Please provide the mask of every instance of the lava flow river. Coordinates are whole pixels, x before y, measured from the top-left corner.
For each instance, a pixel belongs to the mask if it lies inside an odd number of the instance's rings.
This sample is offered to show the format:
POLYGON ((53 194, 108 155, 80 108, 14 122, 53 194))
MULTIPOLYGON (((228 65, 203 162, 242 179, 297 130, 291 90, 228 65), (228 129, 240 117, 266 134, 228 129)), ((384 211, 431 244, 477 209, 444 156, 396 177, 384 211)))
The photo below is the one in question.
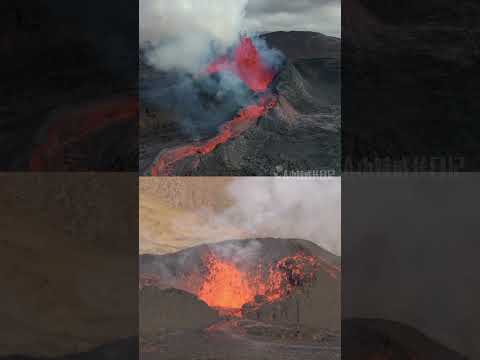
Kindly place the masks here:
POLYGON ((218 135, 206 141, 187 145, 164 151, 155 161, 148 173, 153 176, 159 176, 172 175, 175 169, 175 164, 184 159, 197 154, 206 154, 210 153, 220 145, 240 135, 245 131, 270 110, 276 106, 277 102, 277 97, 267 91, 274 78, 276 73, 262 62, 260 54, 255 46, 254 42, 249 38, 243 38, 238 46, 231 55, 221 57, 209 65, 204 73, 211 74, 228 71, 234 74, 246 84, 252 91, 260 96, 260 100, 241 109, 237 115, 231 120, 220 127, 218 135))
POLYGON ((240 111, 240 113, 230 121, 222 126, 218 135, 207 141, 194 145, 187 145, 169 150, 162 154, 151 168, 151 176, 160 176, 171 175, 177 162, 191 156, 198 154, 207 154, 213 151, 219 145, 225 143, 241 134, 258 119, 268 112, 272 108, 276 105, 277 101, 276 97, 272 96, 268 96, 261 99, 258 104, 250 105, 240 111))

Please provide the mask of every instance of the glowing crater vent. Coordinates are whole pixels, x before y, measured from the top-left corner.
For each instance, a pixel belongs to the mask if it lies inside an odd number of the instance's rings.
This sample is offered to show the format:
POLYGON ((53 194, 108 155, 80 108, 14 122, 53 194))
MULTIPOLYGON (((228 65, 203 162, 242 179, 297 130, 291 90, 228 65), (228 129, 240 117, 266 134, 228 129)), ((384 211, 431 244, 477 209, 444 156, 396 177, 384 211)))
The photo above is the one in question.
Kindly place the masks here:
POLYGON ((272 302, 292 294, 296 288, 302 288, 307 286, 315 280, 317 272, 323 268, 322 263, 318 258, 300 253, 283 258, 272 264, 268 265, 260 263, 253 271, 244 271, 232 262, 221 258, 211 252, 202 260, 206 269, 206 274, 202 280, 197 292, 198 297, 212 307, 234 309, 240 309, 243 305, 254 302, 258 295, 268 302, 272 302))
MULTIPOLYGON (((253 91, 259 94, 258 100, 242 108, 234 118, 222 125, 219 129, 219 134, 209 140, 179 147, 168 150, 159 155, 152 165, 147 173, 153 176, 165 176, 174 174, 177 163, 182 160, 197 155, 205 155, 211 153, 219 146, 239 136, 269 111, 275 107, 278 101, 277 96, 267 91, 276 73, 273 69, 263 63, 262 58, 252 39, 245 37, 240 42, 236 49, 230 54, 219 58, 207 67, 206 74, 213 74, 228 71, 234 74, 240 79, 253 91)), ((199 165, 196 160, 194 167, 199 165)))
POLYGON ((239 270, 234 264, 221 260, 211 253, 205 261, 208 269, 208 274, 205 280, 201 286, 197 296, 204 301, 210 306, 214 307, 233 308, 241 308, 242 305, 252 300, 255 295, 255 290, 251 285, 249 280, 247 274, 239 270))
POLYGON ((208 66, 207 71, 210 74, 226 71, 229 71, 235 74, 253 91, 258 92, 263 92, 267 90, 275 75, 275 72, 262 62, 262 59, 251 38, 245 37, 240 42, 240 43, 231 56, 223 56, 218 59, 208 66))

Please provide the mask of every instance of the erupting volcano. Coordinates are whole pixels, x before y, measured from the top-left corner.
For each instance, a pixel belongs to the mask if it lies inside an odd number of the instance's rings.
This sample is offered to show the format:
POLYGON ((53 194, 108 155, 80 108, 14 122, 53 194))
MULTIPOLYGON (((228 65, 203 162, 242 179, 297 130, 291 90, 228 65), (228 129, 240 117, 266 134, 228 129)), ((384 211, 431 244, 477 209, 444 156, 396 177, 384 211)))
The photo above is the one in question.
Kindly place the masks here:
POLYGON ((240 43, 231 56, 222 56, 208 66, 207 71, 210 74, 226 71, 230 71, 236 75, 254 92, 263 92, 267 90, 275 75, 275 71, 263 63, 260 54, 251 38, 245 37, 240 42, 240 43))
POLYGON ((204 301, 211 307, 236 308, 241 308, 242 305, 252 300, 255 294, 255 291, 247 274, 241 271, 233 264, 218 258, 213 254, 210 254, 206 260, 208 271, 208 275, 201 285, 197 295, 200 299, 204 301))
POLYGON ((220 127, 219 134, 211 139, 199 144, 186 145, 181 147, 168 150, 162 153, 151 167, 149 175, 158 176, 167 175, 171 175, 175 167, 175 164, 184 159, 198 154, 203 155, 210 153, 220 145, 238 136, 251 126, 277 104, 277 97, 268 91, 269 87, 273 80, 276 74, 275 70, 266 65, 262 60, 261 56, 252 39, 246 37, 241 40, 239 44, 231 54, 220 57, 209 65, 204 74, 211 75, 217 73, 230 72, 236 75, 250 90, 258 95, 259 100, 241 109, 234 118, 220 127))
POLYGON ((285 351, 296 354, 294 358, 309 359, 334 359, 333 354, 339 354, 340 324, 340 258, 306 240, 265 238, 228 241, 191 247, 178 252, 161 255, 143 254, 140 258, 140 322, 142 334, 142 353, 147 354, 159 354, 158 332, 160 328, 160 346, 175 354, 183 354, 177 359, 190 358, 184 354, 184 346, 175 349, 172 344, 179 340, 178 345, 194 340, 189 350, 196 354, 211 354, 213 348, 217 359, 281 359, 285 351), (263 356, 267 348, 274 351, 267 357, 250 356, 252 352, 263 356), (232 353, 240 356, 226 356, 232 353), (263 344, 260 350, 258 344, 263 344))
POLYGON ((252 37, 242 37, 229 49, 207 64, 196 61, 196 66, 187 70, 166 68, 152 64, 147 47, 140 54, 140 90, 141 94, 139 168, 142 175, 213 176, 249 175, 260 176, 270 176, 275 173, 278 166, 282 166, 285 172, 339 170, 341 114, 340 89, 340 40, 317 33, 303 32, 275 32, 252 37))
POLYGON ((204 260, 204 264, 207 269, 207 275, 202 281, 197 296, 211 307, 239 309, 244 305, 253 302, 261 296, 267 302, 272 302, 290 294, 297 288, 308 286, 315 278, 315 274, 320 268, 319 260, 314 257, 299 253, 293 256, 286 257, 269 266, 260 263, 253 272, 242 271, 232 262, 222 259, 211 252, 204 260))
POLYGON ((234 138, 239 135, 255 122, 259 118, 262 116, 276 105, 277 99, 272 96, 264 96, 258 104, 250 105, 241 110, 238 115, 229 122, 223 125, 220 129, 220 133, 213 138, 203 143, 192 145, 187 145, 167 151, 160 156, 151 169, 151 175, 158 176, 171 175, 174 169, 176 163, 188 157, 199 154, 207 154, 211 152, 218 146, 234 138))
POLYGON ((299 293, 306 293, 318 281, 334 284, 338 283, 341 272, 337 260, 317 247, 309 248, 310 244, 299 246, 294 246, 289 242, 284 243, 280 240, 273 241, 263 240, 261 244, 265 243, 261 250, 247 259, 234 257, 231 252, 230 243, 197 248, 193 248, 185 253, 179 253, 178 257, 191 259, 185 264, 177 264, 177 254, 165 255, 161 257, 160 273, 155 271, 156 267, 154 263, 150 265, 146 264, 141 274, 141 287, 148 286, 155 286, 163 288, 171 287, 181 289, 195 295, 210 307, 218 309, 222 312, 229 309, 236 310, 234 314, 240 316, 245 312, 265 305, 283 301, 299 293), (227 251, 221 246, 227 246, 227 251), (275 247, 278 242, 279 250, 275 247), (274 247, 269 251, 270 245, 274 247))

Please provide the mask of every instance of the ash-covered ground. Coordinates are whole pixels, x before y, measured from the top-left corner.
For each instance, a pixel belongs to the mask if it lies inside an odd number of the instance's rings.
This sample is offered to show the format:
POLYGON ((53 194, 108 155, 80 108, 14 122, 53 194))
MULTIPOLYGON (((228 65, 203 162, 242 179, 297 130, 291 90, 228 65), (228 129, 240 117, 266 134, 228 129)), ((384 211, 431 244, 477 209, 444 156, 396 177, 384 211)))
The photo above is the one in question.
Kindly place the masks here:
MULTIPOLYGON (((340 39, 309 32, 275 32, 263 36, 269 47, 279 50, 285 57, 267 92, 275 96, 276 101, 274 106, 227 141, 215 145, 213 149, 192 151, 174 163, 168 171, 168 175, 270 175, 307 171, 339 171, 341 110, 340 99, 340 39)), ((237 90, 234 95, 222 93, 221 99, 205 90, 202 102, 204 108, 208 108, 207 117, 195 111, 187 113, 192 105, 191 97, 182 93, 181 101, 174 93, 181 78, 178 74, 157 71, 145 64, 141 55, 140 78, 140 140, 139 167, 141 174, 152 175, 152 167, 171 150, 186 146, 206 146, 205 143, 221 133, 221 127, 233 119, 255 95, 247 87, 240 95, 237 90)), ((196 84, 210 82, 201 77, 187 80, 196 84)))
POLYGON ((197 246, 173 254, 161 255, 141 255, 140 260, 140 339, 142 359, 232 359, 236 360, 277 359, 340 359, 340 258, 307 241, 292 239, 272 239, 232 240, 215 244, 197 246), (258 262, 268 263, 284 256, 292 255, 300 251, 321 261, 322 267, 308 286, 276 301, 257 305, 253 311, 245 304, 239 313, 231 309, 213 308, 192 292, 180 288, 183 279, 191 274, 205 274, 202 259, 212 251, 245 269, 255 267, 258 262))

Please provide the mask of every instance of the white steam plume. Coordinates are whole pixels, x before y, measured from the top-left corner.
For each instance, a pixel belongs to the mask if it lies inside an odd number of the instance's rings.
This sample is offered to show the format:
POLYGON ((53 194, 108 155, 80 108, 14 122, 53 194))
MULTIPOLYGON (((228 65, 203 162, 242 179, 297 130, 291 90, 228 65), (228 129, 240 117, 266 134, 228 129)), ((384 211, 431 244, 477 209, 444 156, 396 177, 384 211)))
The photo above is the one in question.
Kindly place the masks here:
MULTIPOLYGON (((341 181, 339 177, 239 177, 234 179, 227 185, 226 194, 230 200, 230 204, 227 208, 217 211, 204 207, 183 215, 177 216, 172 220, 169 238, 177 239, 169 243, 174 244, 179 240, 179 248, 183 248, 206 243, 214 243, 226 240, 241 239, 270 238, 291 238, 309 240, 337 255, 341 256, 341 181)), ((245 249, 245 256, 257 253, 258 247, 245 249)), ((232 253, 240 253, 240 249, 232 248, 232 253)))
POLYGON ((297 238, 310 240, 340 256, 341 248, 340 223, 341 213, 341 183, 339 177, 322 177, 300 178, 266 177, 264 178, 238 178, 230 185, 229 192, 235 201, 234 205, 223 214, 223 221, 227 220, 235 223, 253 236, 262 237, 297 238))
MULTIPOLYGON (((246 177, 234 179, 228 189, 233 201, 233 205, 220 214, 215 216, 206 224, 208 228, 236 228, 242 230, 244 237, 254 238, 258 237, 293 238, 310 240, 327 250, 337 255, 341 255, 341 182, 339 177, 317 177, 305 178, 271 177, 246 177)), ((215 238, 208 239, 213 242, 227 239, 215 238)), ((203 233, 199 228, 198 234, 203 233)))
POLYGON ((213 51, 218 52, 224 51, 236 42, 242 29, 246 7, 249 0, 140 0, 140 44, 146 51, 147 62, 161 70, 180 70, 192 73, 196 73, 203 64, 207 63, 213 51))

